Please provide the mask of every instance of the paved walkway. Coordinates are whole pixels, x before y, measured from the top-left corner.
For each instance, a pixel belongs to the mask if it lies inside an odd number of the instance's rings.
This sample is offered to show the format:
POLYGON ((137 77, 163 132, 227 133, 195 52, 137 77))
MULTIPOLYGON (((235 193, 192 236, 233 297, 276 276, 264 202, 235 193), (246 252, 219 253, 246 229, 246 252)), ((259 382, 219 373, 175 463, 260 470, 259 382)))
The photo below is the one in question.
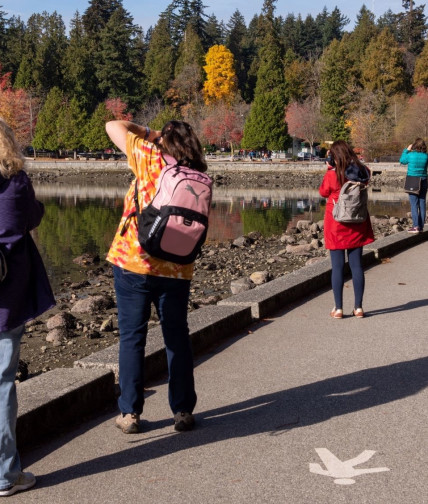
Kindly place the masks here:
MULTIPOLYGON (((362 504, 422 504, 428 502, 428 346, 427 331, 428 309, 428 242, 424 242, 367 270, 365 305, 368 317, 360 320, 350 317, 335 321, 328 316, 333 303, 331 290, 319 293, 258 324, 197 360, 195 375, 199 397, 196 414, 199 426, 194 432, 178 434, 172 429, 165 381, 152 384, 146 402, 142 434, 126 436, 114 426, 115 410, 84 424, 74 431, 23 454, 23 464, 37 475, 38 483, 33 490, 9 498, 9 503, 82 504, 139 502, 150 503, 183 503, 362 504)), ((352 310, 352 283, 345 286, 345 313, 352 310)))

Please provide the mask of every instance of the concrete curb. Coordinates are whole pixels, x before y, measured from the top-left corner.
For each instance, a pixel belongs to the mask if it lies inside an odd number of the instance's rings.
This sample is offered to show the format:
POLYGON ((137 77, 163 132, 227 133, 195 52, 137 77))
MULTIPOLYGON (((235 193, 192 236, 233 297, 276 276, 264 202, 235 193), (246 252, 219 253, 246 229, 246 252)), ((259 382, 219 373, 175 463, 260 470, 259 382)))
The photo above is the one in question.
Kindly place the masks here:
MULTIPOLYGON (((17 385, 19 406, 17 430, 20 447, 24 446, 43 436, 59 429, 64 429, 84 416, 100 410, 115 399, 115 380, 118 376, 118 344, 117 344, 75 362, 72 369, 56 369, 17 385)), ((271 315, 294 301, 310 295, 330 285, 331 268, 329 259, 325 259, 245 292, 220 301, 217 305, 204 307, 189 314, 189 330, 195 354, 200 353, 210 346, 243 330, 256 321, 271 315)), ((428 240, 428 230, 413 236, 404 231, 378 240, 366 247, 363 256, 364 266, 368 267, 387 257, 428 240)), ((146 351, 146 379, 156 379, 167 371, 166 355, 160 327, 149 330, 146 351)))
MULTIPOLYGON (((222 339, 232 336, 252 323, 252 319, 250 307, 222 306, 217 305, 204 307, 189 314, 188 321, 191 341, 195 354, 200 353, 208 347, 222 339)), ((145 367, 145 375, 147 380, 154 379, 167 371, 166 354, 160 327, 156 327, 148 331, 146 350, 145 367)), ((119 344, 116 344, 75 362, 73 367, 87 369, 110 369, 118 379, 118 356, 119 344)))
POLYGON ((58 368, 21 383, 17 387, 18 402, 19 408, 16 428, 19 447, 31 445, 47 436, 61 431, 72 424, 82 420, 86 416, 98 412, 112 402, 115 396, 115 387, 114 374, 109 370, 104 369, 92 370, 84 370, 72 368, 62 369, 58 368))

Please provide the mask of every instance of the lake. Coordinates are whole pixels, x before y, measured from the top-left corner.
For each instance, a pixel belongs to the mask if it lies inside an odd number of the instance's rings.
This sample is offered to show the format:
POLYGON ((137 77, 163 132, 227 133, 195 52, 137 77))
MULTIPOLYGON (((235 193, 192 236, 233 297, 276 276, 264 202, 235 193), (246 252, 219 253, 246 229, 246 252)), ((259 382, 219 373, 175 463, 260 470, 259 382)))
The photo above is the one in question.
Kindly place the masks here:
MULTIPOLYGON (((84 253, 100 254, 101 259, 105 257, 121 217, 126 188, 111 186, 91 186, 33 182, 37 198, 45 204, 45 215, 40 226, 35 231, 34 236, 47 268, 55 290, 67 276, 71 281, 78 281, 80 268, 72 263, 72 259, 84 253)), ((227 241, 252 231, 258 231, 265 236, 280 234, 301 219, 309 219, 316 222, 323 219, 325 204, 325 199, 321 198, 316 189, 230 189, 222 187, 214 187, 208 241, 227 241)), ((380 191, 369 188, 369 210, 372 215, 406 216, 410 209, 407 195, 401 190, 388 189, 380 191)))

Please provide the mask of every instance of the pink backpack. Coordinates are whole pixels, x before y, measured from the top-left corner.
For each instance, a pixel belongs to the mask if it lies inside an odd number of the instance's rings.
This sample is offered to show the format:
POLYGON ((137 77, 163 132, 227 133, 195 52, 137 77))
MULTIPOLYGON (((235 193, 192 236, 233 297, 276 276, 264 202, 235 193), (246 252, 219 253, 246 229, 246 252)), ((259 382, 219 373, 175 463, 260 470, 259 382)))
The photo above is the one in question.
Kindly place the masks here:
POLYGON ((200 252, 202 246, 206 239, 208 227, 208 218, 211 205, 212 191, 212 181, 209 176, 194 169, 177 165, 177 161, 170 156, 164 155, 167 165, 161 171, 156 194, 150 204, 140 212, 138 201, 138 185, 136 181, 134 197, 138 227, 138 239, 144 250, 154 257, 181 264, 191 264, 200 252))

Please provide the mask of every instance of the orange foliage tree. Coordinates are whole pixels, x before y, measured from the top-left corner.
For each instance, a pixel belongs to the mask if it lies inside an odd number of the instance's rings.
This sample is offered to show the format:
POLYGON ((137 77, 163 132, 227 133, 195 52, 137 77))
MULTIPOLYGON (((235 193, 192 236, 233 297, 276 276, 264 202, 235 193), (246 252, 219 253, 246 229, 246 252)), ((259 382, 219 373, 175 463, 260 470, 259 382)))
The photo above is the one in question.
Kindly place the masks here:
POLYGON ((234 57, 231 51, 223 45, 214 45, 208 51, 205 58, 207 64, 203 67, 206 73, 206 80, 204 83, 203 92, 205 104, 209 105, 217 103, 222 101, 230 104, 236 96, 237 90, 237 79, 235 69, 234 57))
POLYGON ((37 118, 37 112, 39 108, 39 100, 23 89, 13 89, 10 83, 11 73, 7 73, 0 77, 0 115, 9 125, 13 129, 18 142, 22 146, 31 145, 32 141, 34 128, 37 118))

